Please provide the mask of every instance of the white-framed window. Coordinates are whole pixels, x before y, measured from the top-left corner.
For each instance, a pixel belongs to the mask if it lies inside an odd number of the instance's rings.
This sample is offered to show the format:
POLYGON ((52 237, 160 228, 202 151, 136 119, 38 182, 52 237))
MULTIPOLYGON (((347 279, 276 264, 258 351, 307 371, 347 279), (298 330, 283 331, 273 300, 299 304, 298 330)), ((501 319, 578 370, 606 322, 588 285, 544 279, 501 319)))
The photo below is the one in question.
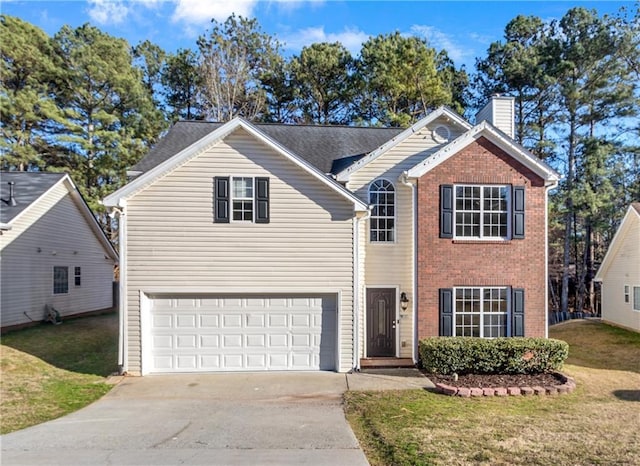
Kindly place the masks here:
POLYGON ((378 179, 371 183, 369 187, 369 202, 372 207, 372 211, 370 219, 370 241, 379 243, 388 242, 395 242, 395 231, 396 194, 394 185, 389 181, 382 179, 378 179))
POLYGON ((638 311, 640 311, 640 286, 634 286, 633 289, 633 310, 638 311))
POLYGON ((81 267, 77 266, 75 267, 74 268, 74 284, 76 287, 80 287, 81 285, 81 267))
POLYGON ((252 222, 254 215, 254 179, 251 177, 232 177, 232 184, 231 188, 232 200, 232 221, 241 221, 252 222))
POLYGON ((454 335, 491 338, 508 336, 508 287, 461 287, 454 289, 454 335))
POLYGON ((53 294, 67 294, 69 290, 69 268, 66 266, 53 266, 53 294))
POLYGON ((624 285, 624 303, 630 303, 630 286, 628 285, 624 285))
POLYGON ((454 218, 455 238, 461 238, 503 239, 509 237, 509 186, 499 185, 456 185, 454 192, 455 197, 454 202, 455 209, 454 218))

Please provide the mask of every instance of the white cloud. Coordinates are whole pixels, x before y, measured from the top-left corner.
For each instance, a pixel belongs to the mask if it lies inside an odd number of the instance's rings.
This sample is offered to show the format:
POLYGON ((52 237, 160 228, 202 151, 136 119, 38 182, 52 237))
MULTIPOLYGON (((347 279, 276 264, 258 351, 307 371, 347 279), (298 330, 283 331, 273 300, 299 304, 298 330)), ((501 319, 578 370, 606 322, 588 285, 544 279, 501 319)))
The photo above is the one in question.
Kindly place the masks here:
POLYGON ((101 25, 114 24, 121 24, 129 14, 130 10, 129 6, 122 0, 89 0, 89 6, 88 13, 90 18, 97 23, 101 25))
POLYGON ((194 25, 203 25, 208 23, 213 19, 223 22, 233 13, 239 16, 247 17, 251 17, 254 8, 258 0, 177 0, 175 9, 172 18, 173 22, 184 22, 187 26, 194 25))
POLYGON ((342 32, 334 33, 326 33, 323 26, 313 27, 300 30, 290 33, 283 37, 283 41, 287 50, 299 51, 305 46, 320 42, 339 42, 353 54, 359 54, 362 44, 368 40, 369 35, 357 29, 351 28, 345 28, 342 32))
POLYGON ((428 41, 429 45, 437 50, 444 49, 452 60, 458 64, 463 63, 468 59, 473 57, 474 53, 471 49, 465 48, 457 43, 451 36, 431 26, 423 25, 413 25, 410 30, 412 34, 422 37, 428 41))

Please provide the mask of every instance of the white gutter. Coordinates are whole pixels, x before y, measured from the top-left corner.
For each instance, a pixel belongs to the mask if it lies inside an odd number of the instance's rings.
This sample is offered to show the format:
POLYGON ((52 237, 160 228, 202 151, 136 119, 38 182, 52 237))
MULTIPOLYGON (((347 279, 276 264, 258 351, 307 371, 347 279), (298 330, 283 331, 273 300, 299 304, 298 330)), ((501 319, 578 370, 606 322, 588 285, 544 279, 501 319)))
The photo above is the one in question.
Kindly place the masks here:
POLYGON ((418 364, 418 330, 417 307, 417 298, 418 294, 417 289, 417 262, 416 258, 417 252, 417 221, 418 217, 417 210, 417 206, 416 183, 411 183, 408 179, 408 172, 404 171, 399 179, 402 184, 411 188, 412 198, 413 218, 412 223, 413 250, 411 255, 413 276, 412 277, 412 303, 413 325, 413 360, 414 364, 418 364))
POLYGON ((371 215, 371 206, 366 214, 359 218, 355 216, 353 229, 354 233, 354 273, 354 295, 353 299, 354 303, 353 309, 354 315, 354 328, 353 333, 354 337, 353 352, 353 369, 356 373, 360 371, 360 334, 359 330, 360 320, 360 267, 359 263, 360 259, 360 222, 365 222, 371 215))

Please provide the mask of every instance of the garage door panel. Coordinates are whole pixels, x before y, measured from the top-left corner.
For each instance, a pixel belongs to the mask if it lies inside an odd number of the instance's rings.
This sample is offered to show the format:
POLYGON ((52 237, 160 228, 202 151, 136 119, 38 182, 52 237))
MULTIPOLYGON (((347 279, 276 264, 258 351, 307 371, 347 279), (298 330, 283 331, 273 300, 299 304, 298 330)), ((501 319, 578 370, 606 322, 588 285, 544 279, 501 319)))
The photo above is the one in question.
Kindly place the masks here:
POLYGON ((222 326, 225 328, 242 328, 242 314, 224 314, 222 317, 222 326))
POLYGON ((307 334, 292 334, 291 343, 291 344, 294 348, 296 347, 300 347, 307 348, 311 346, 311 335, 307 334))
POLYGON ((289 347, 289 338, 287 334, 275 334, 271 333, 269 336, 269 347, 275 349, 281 349, 289 347))
POLYGON ((180 355, 176 356, 176 367, 181 370, 192 370, 197 368, 197 357, 194 353, 189 355, 180 355))
POLYGON ((264 328, 265 326, 265 315, 263 314, 247 314, 246 317, 246 327, 249 328, 264 328))
POLYGON ((173 348, 173 337, 170 335, 155 335, 152 340, 153 349, 169 349, 169 350, 173 348))
POLYGON ((200 357, 200 366, 202 370, 209 371, 213 371, 221 369, 220 362, 221 358, 220 355, 207 355, 200 357))
POLYGON ((336 295, 302 296, 266 296, 222 297, 201 296, 191 297, 173 297, 151 296, 151 339, 150 372, 246 371, 267 370, 335 370, 336 332, 336 295))
POLYGON ((309 328, 311 325, 311 318, 312 317, 307 314, 292 314, 291 317, 291 326, 294 327, 298 327, 309 328))
POLYGON ((264 370, 267 365, 267 354, 246 354, 246 367, 251 370, 264 370))
POLYGON ((234 369, 239 370, 243 370, 243 361, 244 359, 242 354, 231 354, 223 356, 223 360, 224 368, 232 370, 234 369))
POLYGON ((194 334, 191 335, 178 335, 176 339, 176 348, 181 349, 195 349, 197 346, 196 342, 198 337, 194 334))
POLYGON ((219 335, 205 335, 200 335, 200 347, 204 349, 216 349, 220 347, 220 339, 219 335))
POLYGON ((178 314, 176 317, 176 328, 196 328, 196 314, 178 314))
POLYGON ((161 328, 173 328, 173 322, 172 315, 162 314, 156 314, 152 316, 152 324, 155 329, 161 328))
POLYGON ((219 320, 220 320, 218 315, 204 314, 200 314, 200 328, 219 328, 219 320))
POLYGON ((285 314, 281 314, 269 314, 268 319, 268 324, 269 328, 288 328, 288 316, 285 314))
POLYGON ((173 356, 155 356, 153 359, 154 367, 159 371, 171 371, 173 368, 173 356))
POLYGON ((256 334, 254 335, 245 335, 246 348, 266 348, 266 334, 256 334))
POLYGON ((223 335, 222 339, 223 343, 223 348, 238 348, 242 347, 242 335, 237 334, 239 335, 223 335))

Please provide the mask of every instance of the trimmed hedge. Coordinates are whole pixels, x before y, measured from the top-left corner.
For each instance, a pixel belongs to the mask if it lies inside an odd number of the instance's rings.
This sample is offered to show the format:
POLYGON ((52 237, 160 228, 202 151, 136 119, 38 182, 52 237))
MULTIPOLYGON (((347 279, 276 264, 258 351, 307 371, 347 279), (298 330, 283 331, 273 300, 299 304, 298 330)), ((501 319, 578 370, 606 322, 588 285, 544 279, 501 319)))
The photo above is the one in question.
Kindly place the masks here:
POLYGON ((529 374, 549 372, 556 370, 560 370, 569 353, 569 345, 562 340, 539 338, 524 338, 518 337, 487 339, 471 337, 432 337, 421 340, 419 344, 419 350, 422 367, 428 372, 446 375, 455 373, 460 374, 472 373, 481 374, 529 374))

